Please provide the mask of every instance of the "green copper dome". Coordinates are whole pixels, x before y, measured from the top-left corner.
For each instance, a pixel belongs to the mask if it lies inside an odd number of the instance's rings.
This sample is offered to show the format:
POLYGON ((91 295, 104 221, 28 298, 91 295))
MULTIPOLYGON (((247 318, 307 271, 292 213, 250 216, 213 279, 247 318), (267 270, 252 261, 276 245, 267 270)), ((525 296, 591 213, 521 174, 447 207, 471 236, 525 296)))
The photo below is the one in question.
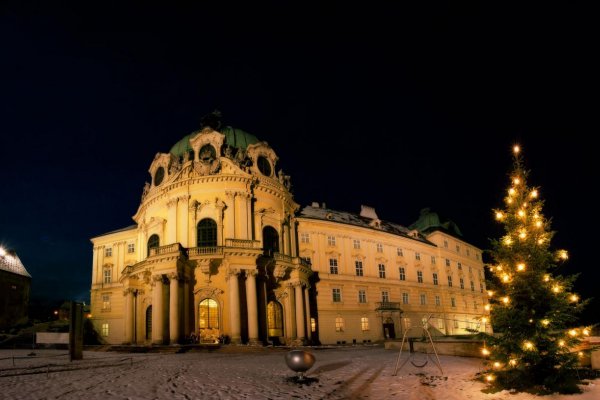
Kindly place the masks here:
MULTIPOLYGON (((221 129, 220 132, 225 135, 225 143, 232 147, 246 149, 250 145, 258 142, 259 141, 255 136, 244 131, 230 126, 226 126, 221 129)), ((198 134, 201 131, 195 131, 180 140, 170 149, 170 153, 178 157, 182 156, 191 150, 191 147, 189 142, 191 138, 198 134)))

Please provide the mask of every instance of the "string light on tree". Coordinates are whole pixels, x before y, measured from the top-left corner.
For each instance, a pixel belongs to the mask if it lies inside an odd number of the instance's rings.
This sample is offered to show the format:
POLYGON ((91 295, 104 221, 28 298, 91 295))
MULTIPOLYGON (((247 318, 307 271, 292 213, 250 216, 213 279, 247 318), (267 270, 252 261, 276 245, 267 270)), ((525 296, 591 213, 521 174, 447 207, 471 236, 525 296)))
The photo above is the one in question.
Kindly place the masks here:
POLYGON ((493 264, 489 269, 493 279, 488 285, 489 303, 483 307, 489 313, 489 321, 496 335, 484 333, 485 346, 481 351, 488 360, 489 368, 484 376, 489 385, 499 389, 525 389, 535 387, 549 393, 577 391, 577 353, 572 351, 581 339, 590 334, 589 328, 575 328, 576 317, 586 302, 580 301, 578 296, 572 293, 574 278, 552 275, 556 262, 566 262, 569 258, 566 250, 552 251, 550 247, 554 233, 551 229, 549 221, 543 214, 543 204, 539 189, 528 185, 528 171, 524 169, 520 146, 514 145, 513 150, 513 166, 503 200, 503 207, 494 210, 494 218, 504 229, 504 234, 497 240, 493 240, 491 252, 493 264))

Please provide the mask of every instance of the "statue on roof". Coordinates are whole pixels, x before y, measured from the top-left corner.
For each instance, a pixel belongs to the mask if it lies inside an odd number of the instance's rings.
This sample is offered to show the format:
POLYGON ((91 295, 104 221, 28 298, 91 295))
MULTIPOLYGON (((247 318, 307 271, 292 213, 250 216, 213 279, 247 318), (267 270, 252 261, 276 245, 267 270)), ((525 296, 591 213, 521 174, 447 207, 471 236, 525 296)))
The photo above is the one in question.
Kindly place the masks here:
POLYGON ((216 110, 206 115, 201 118, 200 130, 208 127, 216 131, 220 131, 222 124, 222 115, 220 111, 216 110))

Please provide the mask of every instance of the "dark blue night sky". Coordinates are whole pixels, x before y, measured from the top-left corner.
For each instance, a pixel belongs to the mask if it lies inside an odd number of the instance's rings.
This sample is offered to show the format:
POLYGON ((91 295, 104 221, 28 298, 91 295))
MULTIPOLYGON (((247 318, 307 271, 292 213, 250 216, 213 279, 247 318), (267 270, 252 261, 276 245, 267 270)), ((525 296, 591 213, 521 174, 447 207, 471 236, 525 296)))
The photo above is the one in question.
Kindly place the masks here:
MULTIPOLYGON (((329 208, 358 212, 362 203, 375 207, 380 218, 408 225, 415 221, 425 206, 456 222, 470 242, 487 249, 488 238, 500 236, 490 209, 501 206, 511 164, 511 144, 521 142, 532 185, 540 186, 547 216, 554 218, 555 246, 569 249, 572 258, 559 272, 582 273, 577 286, 583 297, 593 297, 599 274, 595 264, 597 241, 592 229, 597 196, 591 195, 597 169, 590 137, 598 131, 594 97, 599 89, 590 11, 572 6, 515 7, 471 4, 405 8, 389 5, 364 8, 330 4, 315 7, 283 5, 162 7, 80 2, 71 7, 9 0, 0 4, 0 156, 2 160, 0 191, 0 244, 15 249, 33 278, 32 297, 39 299, 89 299, 92 247, 88 238, 132 224, 152 158, 198 127, 202 116, 217 108, 223 113, 225 123, 245 130, 268 142, 278 153, 282 168, 291 176, 296 199, 303 207, 313 201, 326 202, 329 208)), ((588 311, 589 319, 600 304, 597 300, 588 311)))

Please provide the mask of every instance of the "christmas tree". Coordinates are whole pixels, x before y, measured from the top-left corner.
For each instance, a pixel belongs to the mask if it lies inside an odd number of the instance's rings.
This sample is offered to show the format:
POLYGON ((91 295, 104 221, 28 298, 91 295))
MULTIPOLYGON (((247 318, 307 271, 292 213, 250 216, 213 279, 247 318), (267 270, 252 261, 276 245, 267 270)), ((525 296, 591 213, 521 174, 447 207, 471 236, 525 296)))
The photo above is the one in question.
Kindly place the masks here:
POLYGON ((552 251, 550 244, 554 233, 550 229, 550 222, 542 213, 543 202, 540 198, 539 188, 527 186, 528 173, 524 168, 520 148, 514 146, 514 165, 510 177, 511 182, 504 200, 504 209, 494 210, 496 220, 504 226, 504 236, 497 240, 493 240, 491 253, 493 262, 490 266, 492 278, 488 286, 489 303, 485 307, 489 312, 495 335, 486 335, 482 354, 488 358, 488 369, 484 375, 492 390, 512 389, 541 393, 578 393, 578 359, 582 354, 574 350, 583 337, 590 334, 590 328, 572 328, 576 321, 577 315, 586 304, 572 290, 575 276, 562 276, 557 274, 557 266, 569 259, 566 250, 552 251))

